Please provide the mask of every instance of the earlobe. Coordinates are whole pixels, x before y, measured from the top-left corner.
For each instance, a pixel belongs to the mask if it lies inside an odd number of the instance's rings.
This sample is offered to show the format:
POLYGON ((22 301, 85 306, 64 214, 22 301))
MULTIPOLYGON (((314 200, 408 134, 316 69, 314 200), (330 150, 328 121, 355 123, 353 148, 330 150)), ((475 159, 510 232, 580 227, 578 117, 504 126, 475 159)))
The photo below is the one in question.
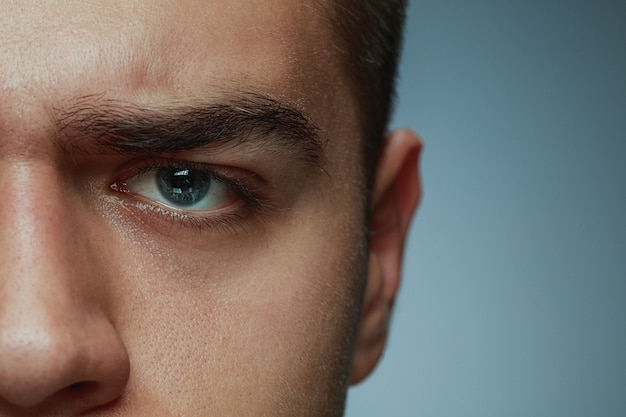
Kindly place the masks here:
POLYGON ((418 174, 418 160, 422 145, 419 139, 413 132, 406 130, 398 130, 393 132, 386 138, 379 162, 373 193, 369 267, 362 314, 357 337, 350 383, 358 383, 373 370, 383 352, 387 336, 387 328, 391 315, 391 311, 400 282, 401 267, 405 241, 411 219, 421 196, 420 180, 418 174))

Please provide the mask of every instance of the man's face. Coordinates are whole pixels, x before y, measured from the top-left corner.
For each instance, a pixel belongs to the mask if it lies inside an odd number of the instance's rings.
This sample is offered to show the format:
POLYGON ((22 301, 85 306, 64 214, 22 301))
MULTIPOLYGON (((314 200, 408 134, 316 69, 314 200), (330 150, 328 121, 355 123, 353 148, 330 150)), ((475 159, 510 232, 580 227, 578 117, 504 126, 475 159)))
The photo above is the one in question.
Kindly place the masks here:
POLYGON ((281 416, 334 415, 340 412, 350 360, 351 330, 355 324, 363 250, 362 184, 355 107, 331 44, 332 32, 321 3, 292 0, 252 1, 167 1, 163 0, 51 1, 3 1, 0 5, 0 231, 0 415, 73 415, 84 412, 105 416, 281 416))

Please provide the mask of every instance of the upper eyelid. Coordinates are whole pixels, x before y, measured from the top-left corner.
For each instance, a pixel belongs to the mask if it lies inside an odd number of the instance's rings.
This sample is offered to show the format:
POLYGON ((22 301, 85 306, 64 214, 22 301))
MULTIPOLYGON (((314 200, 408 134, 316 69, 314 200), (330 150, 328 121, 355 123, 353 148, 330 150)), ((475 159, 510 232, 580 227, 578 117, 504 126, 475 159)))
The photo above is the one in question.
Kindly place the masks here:
POLYGON ((129 161, 125 162, 116 174, 116 179, 121 180, 125 178, 130 178, 141 173, 146 172, 163 167, 177 167, 200 170, 204 171, 217 178, 225 177, 230 179, 230 176, 222 174, 227 170, 236 171, 241 171, 241 168, 227 167, 217 164, 195 161, 182 158, 152 156, 148 157, 134 158, 129 161))
POLYGON ((255 208, 262 208, 264 205, 258 191, 258 183, 260 180, 256 175, 248 171, 237 168, 217 166, 213 164, 199 162, 182 159, 152 157, 148 159, 142 158, 138 160, 134 159, 125 163, 122 172, 117 174, 115 178, 109 182, 109 188, 115 191, 122 191, 132 194, 132 191, 128 190, 125 183, 133 178, 143 174, 165 166, 202 170, 209 173, 216 180, 225 183, 234 192, 247 203, 255 208), (248 184, 243 184, 244 181, 249 183, 254 180, 255 186, 248 184))
POLYGON ((138 172, 137 174, 154 170, 163 167, 176 167, 200 170, 205 171, 213 175, 215 172, 214 165, 193 161, 189 161, 184 159, 162 158, 151 158, 144 162, 140 161, 131 162, 131 164, 135 165, 138 172))

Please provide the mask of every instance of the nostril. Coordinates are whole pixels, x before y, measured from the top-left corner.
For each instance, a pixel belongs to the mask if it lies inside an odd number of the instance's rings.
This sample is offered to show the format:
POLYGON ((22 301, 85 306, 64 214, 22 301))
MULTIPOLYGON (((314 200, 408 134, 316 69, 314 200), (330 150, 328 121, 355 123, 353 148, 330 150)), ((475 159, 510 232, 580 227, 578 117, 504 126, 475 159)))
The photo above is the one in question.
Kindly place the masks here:
POLYGON ((94 389, 97 384, 96 382, 86 381, 82 381, 69 385, 67 388, 68 391, 75 393, 83 393, 94 389))
POLYGON ((62 405, 64 411, 72 411, 72 415, 85 413, 89 410, 94 410, 95 408, 104 406, 110 403, 115 399, 107 394, 105 386, 97 381, 79 381, 66 386, 62 389, 54 394, 46 400, 47 406, 56 407, 54 406, 62 405))
POLYGON ((83 391, 85 388, 86 384, 89 384, 86 382, 79 382, 71 385, 68 388, 70 391, 75 392, 83 391))
POLYGON ((67 404, 73 404, 78 411, 84 409, 83 405, 91 403, 95 397, 98 397, 101 386, 98 382, 92 381, 80 381, 67 386, 62 390, 55 394, 56 401, 58 401, 67 404))

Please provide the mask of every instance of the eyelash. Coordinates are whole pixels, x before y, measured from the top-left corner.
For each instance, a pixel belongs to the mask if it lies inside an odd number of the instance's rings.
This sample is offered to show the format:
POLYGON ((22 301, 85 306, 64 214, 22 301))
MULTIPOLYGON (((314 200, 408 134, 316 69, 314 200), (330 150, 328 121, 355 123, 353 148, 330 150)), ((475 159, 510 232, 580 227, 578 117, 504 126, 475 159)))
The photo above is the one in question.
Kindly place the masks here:
MULTIPOLYGON (((230 231, 239 226, 245 226, 245 220, 268 209, 268 203, 263 197, 260 190, 252 185, 255 174, 245 171, 237 175, 232 173, 236 169, 218 168, 209 164, 165 158, 146 161, 132 161, 118 178, 110 183, 109 188, 115 192, 133 196, 132 204, 135 208, 153 215, 157 215, 163 220, 168 222, 172 225, 186 227, 201 231, 205 228, 230 231), (167 207, 135 193, 127 187, 127 182, 136 177, 161 168, 174 168, 203 171, 208 174, 212 180, 223 182, 240 202, 236 203, 237 207, 229 209, 224 208, 225 213, 211 213, 203 216, 202 212, 192 213, 167 207)), ((218 212, 223 210, 217 208, 218 212)))

